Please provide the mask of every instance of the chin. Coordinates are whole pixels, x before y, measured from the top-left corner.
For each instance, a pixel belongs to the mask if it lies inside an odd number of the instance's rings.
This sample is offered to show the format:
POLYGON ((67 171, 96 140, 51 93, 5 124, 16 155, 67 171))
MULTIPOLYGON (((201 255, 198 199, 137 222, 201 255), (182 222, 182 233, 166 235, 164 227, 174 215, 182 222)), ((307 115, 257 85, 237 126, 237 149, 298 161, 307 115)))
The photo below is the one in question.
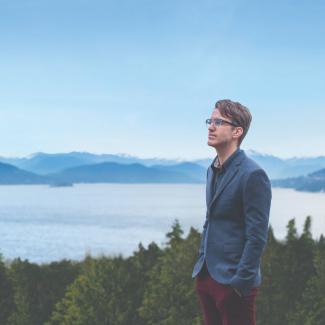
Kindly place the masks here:
POLYGON ((207 143, 209 146, 213 147, 217 146, 216 145, 213 141, 209 140, 208 139, 207 143))

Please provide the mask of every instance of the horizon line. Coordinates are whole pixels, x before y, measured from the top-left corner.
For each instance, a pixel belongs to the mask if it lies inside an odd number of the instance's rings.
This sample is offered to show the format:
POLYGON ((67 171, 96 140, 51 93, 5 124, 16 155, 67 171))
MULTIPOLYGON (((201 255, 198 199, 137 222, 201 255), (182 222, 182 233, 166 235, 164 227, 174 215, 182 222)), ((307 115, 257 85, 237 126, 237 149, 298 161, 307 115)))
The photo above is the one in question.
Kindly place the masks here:
MULTIPOLYGON (((198 157, 194 158, 168 157, 170 158, 155 156, 145 157, 137 155, 133 155, 126 153, 117 153, 97 152, 85 151, 71 150, 73 151, 51 152, 39 151, 25 155, 17 156, 8 156, 0 155, 0 158, 9 159, 30 159, 37 155, 41 154, 50 155, 64 155, 76 153, 84 154, 101 155, 109 155, 128 158, 134 158, 144 160, 159 160, 188 161, 199 160, 212 159, 212 157, 198 157)), ((268 156, 276 158, 283 160, 298 159, 310 159, 325 158, 325 153, 324 155, 304 156, 298 155, 287 157, 280 156, 273 154, 261 152, 253 149, 242 149, 246 152, 263 156, 268 156)))

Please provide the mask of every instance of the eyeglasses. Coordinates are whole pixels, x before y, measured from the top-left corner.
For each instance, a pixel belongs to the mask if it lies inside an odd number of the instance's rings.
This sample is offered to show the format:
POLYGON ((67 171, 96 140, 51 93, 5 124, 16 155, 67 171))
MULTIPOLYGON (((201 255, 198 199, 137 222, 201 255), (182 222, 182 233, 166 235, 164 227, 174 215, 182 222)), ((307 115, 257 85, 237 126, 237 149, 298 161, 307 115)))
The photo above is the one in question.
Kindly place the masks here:
POLYGON ((218 119, 218 118, 216 119, 206 119, 206 123, 207 127, 208 127, 213 124, 214 126, 219 127, 224 124, 233 125, 231 126, 238 127, 239 125, 233 123, 222 119, 218 119))

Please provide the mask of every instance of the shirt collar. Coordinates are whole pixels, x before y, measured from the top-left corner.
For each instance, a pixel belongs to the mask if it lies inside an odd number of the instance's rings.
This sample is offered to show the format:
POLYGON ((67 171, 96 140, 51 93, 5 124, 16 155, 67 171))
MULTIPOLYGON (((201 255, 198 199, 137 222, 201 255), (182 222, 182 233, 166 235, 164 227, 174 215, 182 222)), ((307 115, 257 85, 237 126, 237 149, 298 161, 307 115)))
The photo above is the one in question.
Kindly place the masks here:
POLYGON ((235 158, 242 150, 239 148, 238 148, 224 161, 225 162, 221 165, 217 156, 211 165, 212 169, 217 172, 220 173, 225 171, 228 169, 232 162, 235 158))

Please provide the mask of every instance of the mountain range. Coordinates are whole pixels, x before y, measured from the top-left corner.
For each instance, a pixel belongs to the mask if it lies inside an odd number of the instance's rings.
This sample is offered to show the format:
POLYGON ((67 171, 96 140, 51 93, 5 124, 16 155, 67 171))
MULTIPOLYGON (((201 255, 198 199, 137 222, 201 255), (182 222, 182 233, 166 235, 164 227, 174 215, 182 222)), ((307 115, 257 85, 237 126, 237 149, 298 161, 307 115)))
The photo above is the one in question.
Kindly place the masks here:
POLYGON ((49 181, 45 176, 41 176, 18 168, 12 165, 4 163, 0 163, 0 184, 45 184, 49 182, 49 181))
MULTIPOLYGON (((206 169, 211 163, 213 158, 200 159, 189 161, 156 158, 144 159, 124 154, 115 155, 111 154, 96 154, 85 152, 56 153, 55 154, 41 153, 36 153, 27 157, 13 158, 0 157, 0 184, 48 184, 112 182, 127 183, 205 183, 206 169)), ((247 149, 246 154, 264 168, 272 180, 273 186, 289 187, 301 190, 319 191, 323 189, 325 184, 325 156, 283 159, 275 156, 263 154, 247 149)))
POLYGON ((94 154, 86 152, 78 152, 62 153, 50 154, 41 152, 33 154, 28 157, 18 158, 10 158, 0 157, 0 162, 8 163, 22 169, 41 175, 45 175, 51 173, 56 173, 68 168, 85 165, 91 165, 106 162, 112 162, 122 164, 130 164, 137 163, 145 166, 162 165, 173 165, 182 161, 178 160, 171 160, 154 158, 150 159, 144 159, 124 154, 115 155, 111 154, 94 154))
MULTIPOLYGON (((104 162, 86 165, 80 165, 64 169, 53 173, 49 173, 45 175, 27 171, 9 164, 0 162, 0 184, 48 184, 56 186, 70 185, 74 183, 204 183, 207 170, 203 167, 193 163, 181 163, 173 165, 161 165, 147 166, 137 163, 124 164, 112 162, 104 162)), ((53 162, 51 162, 51 167, 53 166, 53 162)), ((61 163, 64 163, 61 158, 61 163)), ((70 164, 71 160, 67 162, 70 164)))
MULTIPOLYGON (((158 165, 165 166, 171 166, 186 162, 179 159, 165 159, 155 158, 145 159, 124 154, 94 154, 86 152, 72 152, 70 153, 59 153, 55 154, 41 153, 36 153, 27 157, 19 158, 12 158, 0 157, 0 162, 6 163, 27 171, 40 175, 44 175, 61 172, 65 169, 80 166, 97 164, 105 162, 114 162, 120 164, 132 164, 137 163, 149 167, 158 165)), ((265 169, 271 179, 280 179, 292 177, 304 176, 321 169, 325 167, 325 156, 283 159, 272 155, 262 154, 252 150, 246 150, 247 155, 253 159, 265 169)), ((191 160, 186 163, 192 163, 206 168, 211 164, 212 158, 191 160)))
POLYGON ((80 166, 66 169, 58 173, 47 175, 53 180, 59 183, 63 182, 74 183, 104 183, 108 182, 112 183, 204 183, 206 172, 203 167, 193 164, 187 163, 169 166, 156 166, 148 167, 137 163, 127 164, 120 164, 112 162, 104 162, 97 164, 80 166))
POLYGON ((319 192, 325 192, 325 168, 316 172, 308 174, 307 176, 303 176, 292 178, 282 179, 276 180, 272 180, 272 186, 277 187, 288 188, 292 188, 298 191, 319 192))

